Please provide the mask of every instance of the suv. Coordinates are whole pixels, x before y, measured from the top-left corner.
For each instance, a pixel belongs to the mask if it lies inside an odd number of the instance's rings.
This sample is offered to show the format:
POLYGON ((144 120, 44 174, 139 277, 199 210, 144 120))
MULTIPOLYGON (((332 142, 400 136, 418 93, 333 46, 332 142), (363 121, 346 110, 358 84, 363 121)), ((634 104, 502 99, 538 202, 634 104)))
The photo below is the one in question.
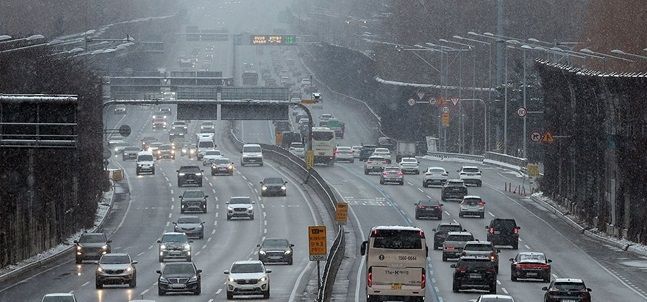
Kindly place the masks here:
POLYGON ((489 226, 484 227, 488 230, 487 237, 487 241, 492 242, 494 246, 503 245, 507 245, 512 246, 513 249, 518 249, 518 244, 520 227, 516 223, 515 219, 506 219, 496 218, 492 219, 489 226))
POLYGON ((175 129, 173 129, 169 131, 169 141, 174 142, 177 140, 181 140, 185 138, 185 131, 184 131, 179 128, 175 129))
POLYGON ((220 157, 220 158, 213 159, 211 162, 211 175, 214 176, 219 174, 223 174, 231 176, 234 174, 234 163, 229 160, 229 159, 224 157, 220 157))
POLYGON ((174 121, 171 126, 171 130, 173 130, 186 134, 188 131, 188 126, 186 122, 184 121, 174 121))
POLYGON ((498 255, 499 251, 493 246, 491 242, 476 240, 478 241, 471 241, 466 243, 463 249, 462 256, 472 256, 486 258, 493 262, 495 269, 498 274, 499 259, 498 255))
POLYGON ((380 176, 380 184, 385 184, 388 182, 394 182, 399 184, 400 185, 404 185, 404 178, 403 173, 400 167, 398 166, 388 166, 383 169, 383 171, 380 176))
POLYGON ((202 270, 196 268, 195 264, 191 262, 180 262, 178 263, 169 263, 164 265, 162 269, 156 271, 159 275, 157 284, 158 286, 158 295, 161 296, 166 295, 167 292, 190 292, 198 296, 201 292, 201 276, 202 270))
POLYGON ((469 195, 464 197, 460 205, 459 213, 459 217, 470 216, 477 216, 484 219, 485 209, 485 202, 480 198, 482 197, 469 195))
POLYGON ((542 290, 546 291, 544 298, 544 302, 572 301, 585 302, 591 302, 591 294, 590 296, 591 289, 586 287, 582 279, 562 278, 558 278, 552 281, 548 287, 543 287, 542 290))
POLYGON ((448 179, 448 173, 444 168, 440 167, 429 167, 427 171, 424 175, 422 184, 424 188, 434 185, 439 185, 443 186, 447 183, 448 179))
POLYGON ((182 259, 186 261, 191 261, 191 245, 192 241, 190 241, 185 233, 175 232, 167 232, 162 235, 162 238, 156 241, 159 245, 158 250, 158 258, 159 262, 163 262, 167 259, 182 259))
POLYGON ((286 196, 287 192, 286 193, 287 187, 287 181, 285 181, 280 177, 266 177, 260 182, 261 186, 261 196, 286 196))
POLYGON ((450 258, 459 258, 461 255, 465 244, 470 241, 474 241, 474 238, 472 234, 468 232, 460 231, 462 232, 448 232, 447 236, 444 242, 443 241, 442 261, 446 261, 450 258))
POLYGON ((204 237, 204 222, 200 220, 199 216, 180 216, 176 222, 173 222, 174 226, 174 231, 177 232, 186 234, 188 238, 192 238, 203 239, 204 237))
POLYGON ((106 235, 103 233, 82 233, 79 239, 74 241, 76 246, 75 251, 76 264, 81 264, 83 260, 92 259, 100 259, 103 255, 111 252, 111 248, 110 244, 112 241, 107 239, 106 235))
POLYGON ((264 263, 273 262, 285 262, 289 265, 293 265, 293 250, 294 244, 290 244, 290 243, 287 239, 265 238, 261 244, 257 245, 259 249, 258 255, 260 260, 264 263))
POLYGON ((362 145, 362 146, 360 150, 359 155, 358 157, 360 161, 367 161, 369 158, 373 153, 373 152, 377 147, 374 145, 362 145))
POLYGON ((443 205, 439 201, 429 200, 421 200, 415 203, 415 219, 430 218, 434 218, 440 220, 442 220, 443 205))
POLYGON ((203 122, 200 127, 200 132, 203 133, 215 133, 215 126, 213 122, 203 122))
POLYGON ((256 203, 249 197, 231 197, 230 201, 226 202, 227 206, 227 220, 230 220, 235 217, 247 217, 251 220, 255 219, 254 218, 254 208, 253 204, 256 203))
POLYGON ((466 230, 458 223, 440 223, 434 230, 433 228, 434 234, 433 249, 436 250, 442 247, 444 242, 447 237, 449 232, 463 232, 466 230))
POLYGON ((386 157, 376 156, 370 156, 366 161, 364 164, 364 174, 367 175, 372 172, 381 172, 384 170, 384 166, 388 164, 390 164, 390 159, 384 158, 386 157))
POLYGON ((41 302, 77 302, 77 301, 74 294, 70 293, 50 293, 52 294, 47 294, 43 296, 41 302))
POLYGON ((460 171, 458 169, 460 179, 463 180, 466 185, 469 184, 473 184, 478 187, 482 187, 481 173, 480 169, 478 167, 474 166, 463 166, 460 171))
POLYGON ((136 288, 136 269, 134 265, 137 264, 137 261, 132 261, 129 255, 124 253, 115 253, 113 254, 104 254, 99 261, 95 274, 95 285, 96 289, 101 289, 105 283, 114 284, 127 284, 131 288, 136 288))
POLYGON ((207 214, 207 201, 208 195, 205 195, 203 191, 199 190, 188 190, 183 192, 183 194, 179 196, 181 209, 182 214, 188 211, 200 211, 207 214))
POLYGON ((151 173, 153 176, 155 173, 155 167, 153 153, 149 151, 142 151, 137 154, 136 171, 136 175, 139 175, 145 172, 151 173))
POLYGON ((462 201, 464 197, 468 194, 467 188, 462 180, 456 179, 452 179, 447 181, 447 182, 443 187, 441 193, 441 201, 455 200, 462 201))
POLYGON ((234 295, 262 295, 264 299, 268 299, 270 296, 270 281, 269 274, 271 270, 265 268, 264 264, 260 261, 256 260, 252 260, 248 261, 238 261, 234 262, 229 270, 225 270, 224 273, 229 276, 225 279, 227 298, 229 300, 233 299, 234 295))
POLYGON ((170 144, 164 144, 159 147, 155 152, 155 153, 157 160, 163 159, 166 158, 175 160, 175 151, 172 145, 170 144))
POLYGON ((462 256, 456 264, 452 264, 451 267, 455 269, 453 275, 453 281, 452 290, 456 293, 463 289, 483 289, 487 290, 492 294, 496 294, 497 288, 497 275, 494 267, 489 259, 485 258, 470 256, 462 256))
POLYGON ((517 281, 518 278, 535 279, 541 279, 545 282, 550 282, 551 274, 551 264, 552 260, 546 258, 544 254, 539 252, 522 252, 517 254, 515 258, 510 258, 511 266, 511 281, 517 281))
POLYGON ((177 177, 178 187, 182 187, 187 184, 194 184, 199 187, 202 187, 202 174, 203 170, 202 170, 197 166, 181 166, 177 171, 177 177))
POLYGON ((262 149, 259 144, 244 144, 242 149, 241 166, 245 166, 245 164, 258 164, 263 167, 263 158, 262 149))
POLYGON ((140 151, 141 153, 141 149, 137 147, 133 146, 128 146, 121 150, 122 156, 122 160, 125 161, 129 159, 137 159, 137 156, 140 151))

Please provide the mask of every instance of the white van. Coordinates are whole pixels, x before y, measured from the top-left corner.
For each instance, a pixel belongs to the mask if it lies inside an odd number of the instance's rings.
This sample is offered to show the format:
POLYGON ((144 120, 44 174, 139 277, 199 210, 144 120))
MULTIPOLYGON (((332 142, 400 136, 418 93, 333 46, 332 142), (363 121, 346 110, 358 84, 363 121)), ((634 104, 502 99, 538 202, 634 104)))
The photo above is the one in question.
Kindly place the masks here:
POLYGON ((258 164, 263 167, 263 160, 262 149, 259 144, 244 144, 242 149, 241 166, 245 166, 247 164, 258 164))
POLYGON ((155 170, 154 157, 152 152, 150 151, 142 151, 137 154, 136 171, 136 175, 139 175, 146 172, 154 175, 155 174, 155 170))
POLYGON ((201 161, 204 155, 207 150, 212 150, 216 148, 216 146, 212 138, 203 137, 198 140, 197 147, 197 159, 201 161))

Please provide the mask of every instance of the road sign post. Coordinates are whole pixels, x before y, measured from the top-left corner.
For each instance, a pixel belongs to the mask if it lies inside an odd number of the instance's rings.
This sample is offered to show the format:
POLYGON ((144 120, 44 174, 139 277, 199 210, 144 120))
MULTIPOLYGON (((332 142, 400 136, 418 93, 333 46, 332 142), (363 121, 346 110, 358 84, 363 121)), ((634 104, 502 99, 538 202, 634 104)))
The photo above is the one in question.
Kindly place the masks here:
POLYGON ((531 133, 530 137, 531 141, 536 142, 540 142, 542 137, 541 133, 537 131, 535 131, 531 133))
POLYGON ((306 153, 306 168, 309 170, 313 168, 314 166, 314 151, 312 150, 307 150, 306 153))
POLYGON ((450 117, 449 112, 443 112, 441 116, 441 122, 443 127, 449 127, 450 117))
POLYGON ((326 226, 308 226, 308 230, 309 252, 310 261, 317 261, 318 283, 318 289, 322 288, 321 287, 321 282, 320 261, 326 261, 327 247, 326 226))
POLYGON ((338 202, 336 205, 336 221, 340 224, 345 224, 347 223, 348 211, 348 204, 344 202, 338 202))
POLYGON ((527 114, 527 109, 524 107, 520 107, 517 109, 517 113, 519 117, 525 117, 527 114))

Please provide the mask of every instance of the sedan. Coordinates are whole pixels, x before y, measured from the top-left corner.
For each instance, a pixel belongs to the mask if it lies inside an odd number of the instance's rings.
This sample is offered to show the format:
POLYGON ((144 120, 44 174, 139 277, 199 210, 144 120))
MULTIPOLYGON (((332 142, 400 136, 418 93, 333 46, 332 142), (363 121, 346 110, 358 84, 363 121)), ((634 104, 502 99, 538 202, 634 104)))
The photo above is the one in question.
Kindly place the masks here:
POLYGON ((168 263, 164 265, 162 270, 155 271, 159 274, 158 281, 158 295, 161 296, 165 295, 169 292, 188 292, 198 296, 201 292, 201 276, 202 270, 196 268, 195 264, 191 262, 177 262, 173 263, 168 263))
POLYGON ((212 161, 211 164, 211 175, 214 176, 219 174, 223 174, 228 175, 230 176, 234 174, 234 163, 230 160, 228 158, 222 157, 221 158, 217 158, 212 161))
POLYGON ((402 170, 397 166, 392 166, 388 167, 385 167, 381 175, 380 176, 380 184, 385 184, 389 182, 394 182, 399 184, 400 185, 404 185, 404 178, 402 170))
POLYGON ((351 147, 347 146, 338 146, 335 152, 335 155, 336 161, 344 161, 352 163, 354 162, 354 156, 351 147))
POLYGON ((511 266, 511 280, 516 282, 519 278, 534 279, 540 279, 546 282, 550 282, 551 274, 551 264, 552 260, 546 258, 544 254, 539 252, 521 252, 516 255, 515 258, 510 258, 511 266))
POLYGON ((279 177, 269 177, 264 179, 260 182, 261 186, 261 196, 286 196, 287 184, 288 183, 279 177))
POLYGON ((204 237, 204 222, 202 222, 198 216, 182 216, 178 218, 177 222, 173 222, 174 226, 174 232, 185 233, 188 238, 192 238, 203 239, 204 237))
POLYGON ((415 212, 415 218, 417 219, 428 218, 432 218, 442 220, 443 206, 439 201, 427 200, 421 200, 414 204, 416 205, 415 212))

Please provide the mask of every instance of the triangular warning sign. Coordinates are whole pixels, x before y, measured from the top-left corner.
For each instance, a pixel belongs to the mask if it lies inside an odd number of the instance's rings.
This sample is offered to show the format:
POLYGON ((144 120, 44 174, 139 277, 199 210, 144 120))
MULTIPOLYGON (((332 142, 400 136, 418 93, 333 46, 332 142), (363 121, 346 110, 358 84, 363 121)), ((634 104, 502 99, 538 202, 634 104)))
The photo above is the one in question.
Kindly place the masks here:
POLYGON ((461 100, 458 98, 452 98, 450 99, 454 106, 456 106, 456 104, 461 100))
POLYGON ((417 93, 418 99, 421 100, 422 100, 425 95, 425 93, 420 91, 418 92, 417 93))
POLYGON ((554 142, 554 138, 551 132, 545 132, 542 137, 541 140, 544 143, 552 143, 554 142))

